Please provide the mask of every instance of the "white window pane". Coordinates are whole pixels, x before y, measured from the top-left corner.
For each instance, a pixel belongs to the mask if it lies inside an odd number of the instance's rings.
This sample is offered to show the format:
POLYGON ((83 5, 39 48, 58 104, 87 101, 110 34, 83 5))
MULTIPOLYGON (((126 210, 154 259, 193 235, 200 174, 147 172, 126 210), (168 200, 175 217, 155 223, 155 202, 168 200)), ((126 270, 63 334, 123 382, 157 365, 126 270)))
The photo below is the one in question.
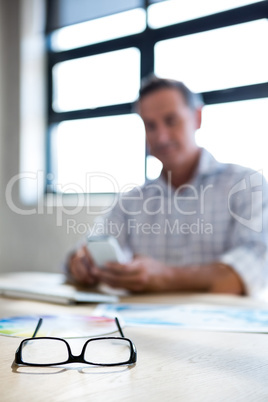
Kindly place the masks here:
POLYGON ((82 23, 66 27, 54 32, 51 37, 51 46, 54 51, 62 51, 80 47, 113 39, 142 32, 146 26, 146 14, 144 9, 135 9, 129 11, 82 23))
POLYGON ((136 185, 143 185, 145 177, 145 135, 143 123, 137 114, 126 115, 61 122, 53 134, 53 140, 52 147, 54 150, 54 156, 52 162, 53 171, 57 172, 57 176, 54 181, 56 187, 54 190, 58 192, 69 193, 106 193, 124 191, 128 191, 136 185))
POLYGON ((235 8, 249 4, 258 2, 260 1, 248 0, 201 0, 189 0, 185 1, 177 0, 172 0, 168 1, 164 1, 150 6, 148 10, 148 22, 150 27, 154 28, 158 28, 193 19, 208 15, 226 10, 235 8))
POLYGON ((268 98, 261 99, 228 103, 208 106, 205 106, 203 110, 203 116, 201 129, 197 133, 197 141, 199 145, 208 149, 219 161, 240 164, 258 170, 262 170, 264 175, 268 178, 268 98))
POLYGON ((148 155, 146 158, 146 173, 147 179, 152 180, 157 179, 159 176, 161 172, 163 166, 161 161, 151 155, 148 155))
POLYGON ((200 33, 163 41, 156 44, 155 49, 155 73, 159 76, 177 79, 182 81, 194 91, 199 92, 246 85, 268 81, 268 53, 265 47, 265 40, 268 36, 268 22, 266 19, 200 33))
POLYGON ((115 104, 120 104, 134 101, 137 97, 140 85, 140 53, 138 49, 134 48, 129 48, 123 50, 115 51, 93 56, 86 57, 59 63, 54 66, 53 71, 53 107, 55 111, 66 111, 83 109, 115 104))

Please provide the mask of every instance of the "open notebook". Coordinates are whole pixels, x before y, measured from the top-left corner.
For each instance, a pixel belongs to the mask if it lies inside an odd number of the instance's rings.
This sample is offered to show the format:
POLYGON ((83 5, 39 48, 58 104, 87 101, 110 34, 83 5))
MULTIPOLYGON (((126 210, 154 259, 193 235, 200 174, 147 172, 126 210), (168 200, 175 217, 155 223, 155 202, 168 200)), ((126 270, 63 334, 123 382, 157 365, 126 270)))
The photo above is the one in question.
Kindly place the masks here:
POLYGON ((67 283, 64 275, 57 273, 33 272, 13 272, 0 274, 0 296, 5 296, 17 298, 31 299, 51 302, 64 304, 83 303, 104 303, 117 302, 119 298, 115 295, 107 294, 96 291, 87 291, 85 288, 81 289, 67 283))

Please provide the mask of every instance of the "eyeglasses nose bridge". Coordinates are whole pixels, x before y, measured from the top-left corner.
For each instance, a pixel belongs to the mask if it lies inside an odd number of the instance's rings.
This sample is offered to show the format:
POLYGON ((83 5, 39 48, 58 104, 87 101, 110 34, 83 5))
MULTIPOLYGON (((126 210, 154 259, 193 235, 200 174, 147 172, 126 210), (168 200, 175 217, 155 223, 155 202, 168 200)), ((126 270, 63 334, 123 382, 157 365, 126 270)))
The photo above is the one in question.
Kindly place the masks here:
POLYGON ((72 363, 82 363, 84 362, 83 355, 83 351, 79 354, 78 355, 74 355, 71 351, 70 349, 69 354, 69 362, 72 363))

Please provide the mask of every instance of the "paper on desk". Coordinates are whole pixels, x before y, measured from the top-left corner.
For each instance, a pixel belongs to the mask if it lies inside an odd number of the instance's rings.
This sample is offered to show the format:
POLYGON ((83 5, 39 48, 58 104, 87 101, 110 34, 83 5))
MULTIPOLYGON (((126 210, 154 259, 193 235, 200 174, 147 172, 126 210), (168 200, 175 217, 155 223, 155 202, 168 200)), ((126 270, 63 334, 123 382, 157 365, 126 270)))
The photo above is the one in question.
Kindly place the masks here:
POLYGON ((255 332, 268 333, 268 310, 253 309, 233 307, 219 305, 191 304, 170 305, 140 304, 116 304, 110 305, 104 304, 98 306, 95 310, 93 314, 113 317, 118 316, 126 325, 139 326, 162 326, 162 325, 179 327, 183 329, 213 330, 222 331, 249 332, 255 332))
POLYGON ((14 272, 2 274, 0 276, 0 296, 6 296, 14 298, 20 298, 44 301, 63 304, 76 303, 101 303, 118 302, 119 298, 115 295, 102 293, 97 291, 86 291, 79 290, 74 286, 66 283, 65 276, 59 273, 37 272, 25 272, 14 272))

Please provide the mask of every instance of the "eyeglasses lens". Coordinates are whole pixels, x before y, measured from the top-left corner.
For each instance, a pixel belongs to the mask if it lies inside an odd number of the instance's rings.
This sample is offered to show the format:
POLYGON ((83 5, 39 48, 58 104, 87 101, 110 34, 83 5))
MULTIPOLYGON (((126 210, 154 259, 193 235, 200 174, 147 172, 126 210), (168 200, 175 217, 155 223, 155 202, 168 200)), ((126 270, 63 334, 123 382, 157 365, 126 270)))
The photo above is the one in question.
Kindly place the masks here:
POLYGON ((98 364, 117 364, 127 362, 129 361, 131 354, 130 344, 128 340, 121 338, 123 339, 103 339, 93 340, 88 342, 85 351, 84 358, 87 363, 98 364))
POLYGON ((46 339, 34 338, 34 339, 27 341, 23 343, 22 352, 22 362, 30 364, 58 364, 67 361, 69 356, 68 350, 66 345, 63 341, 55 339, 46 339))

